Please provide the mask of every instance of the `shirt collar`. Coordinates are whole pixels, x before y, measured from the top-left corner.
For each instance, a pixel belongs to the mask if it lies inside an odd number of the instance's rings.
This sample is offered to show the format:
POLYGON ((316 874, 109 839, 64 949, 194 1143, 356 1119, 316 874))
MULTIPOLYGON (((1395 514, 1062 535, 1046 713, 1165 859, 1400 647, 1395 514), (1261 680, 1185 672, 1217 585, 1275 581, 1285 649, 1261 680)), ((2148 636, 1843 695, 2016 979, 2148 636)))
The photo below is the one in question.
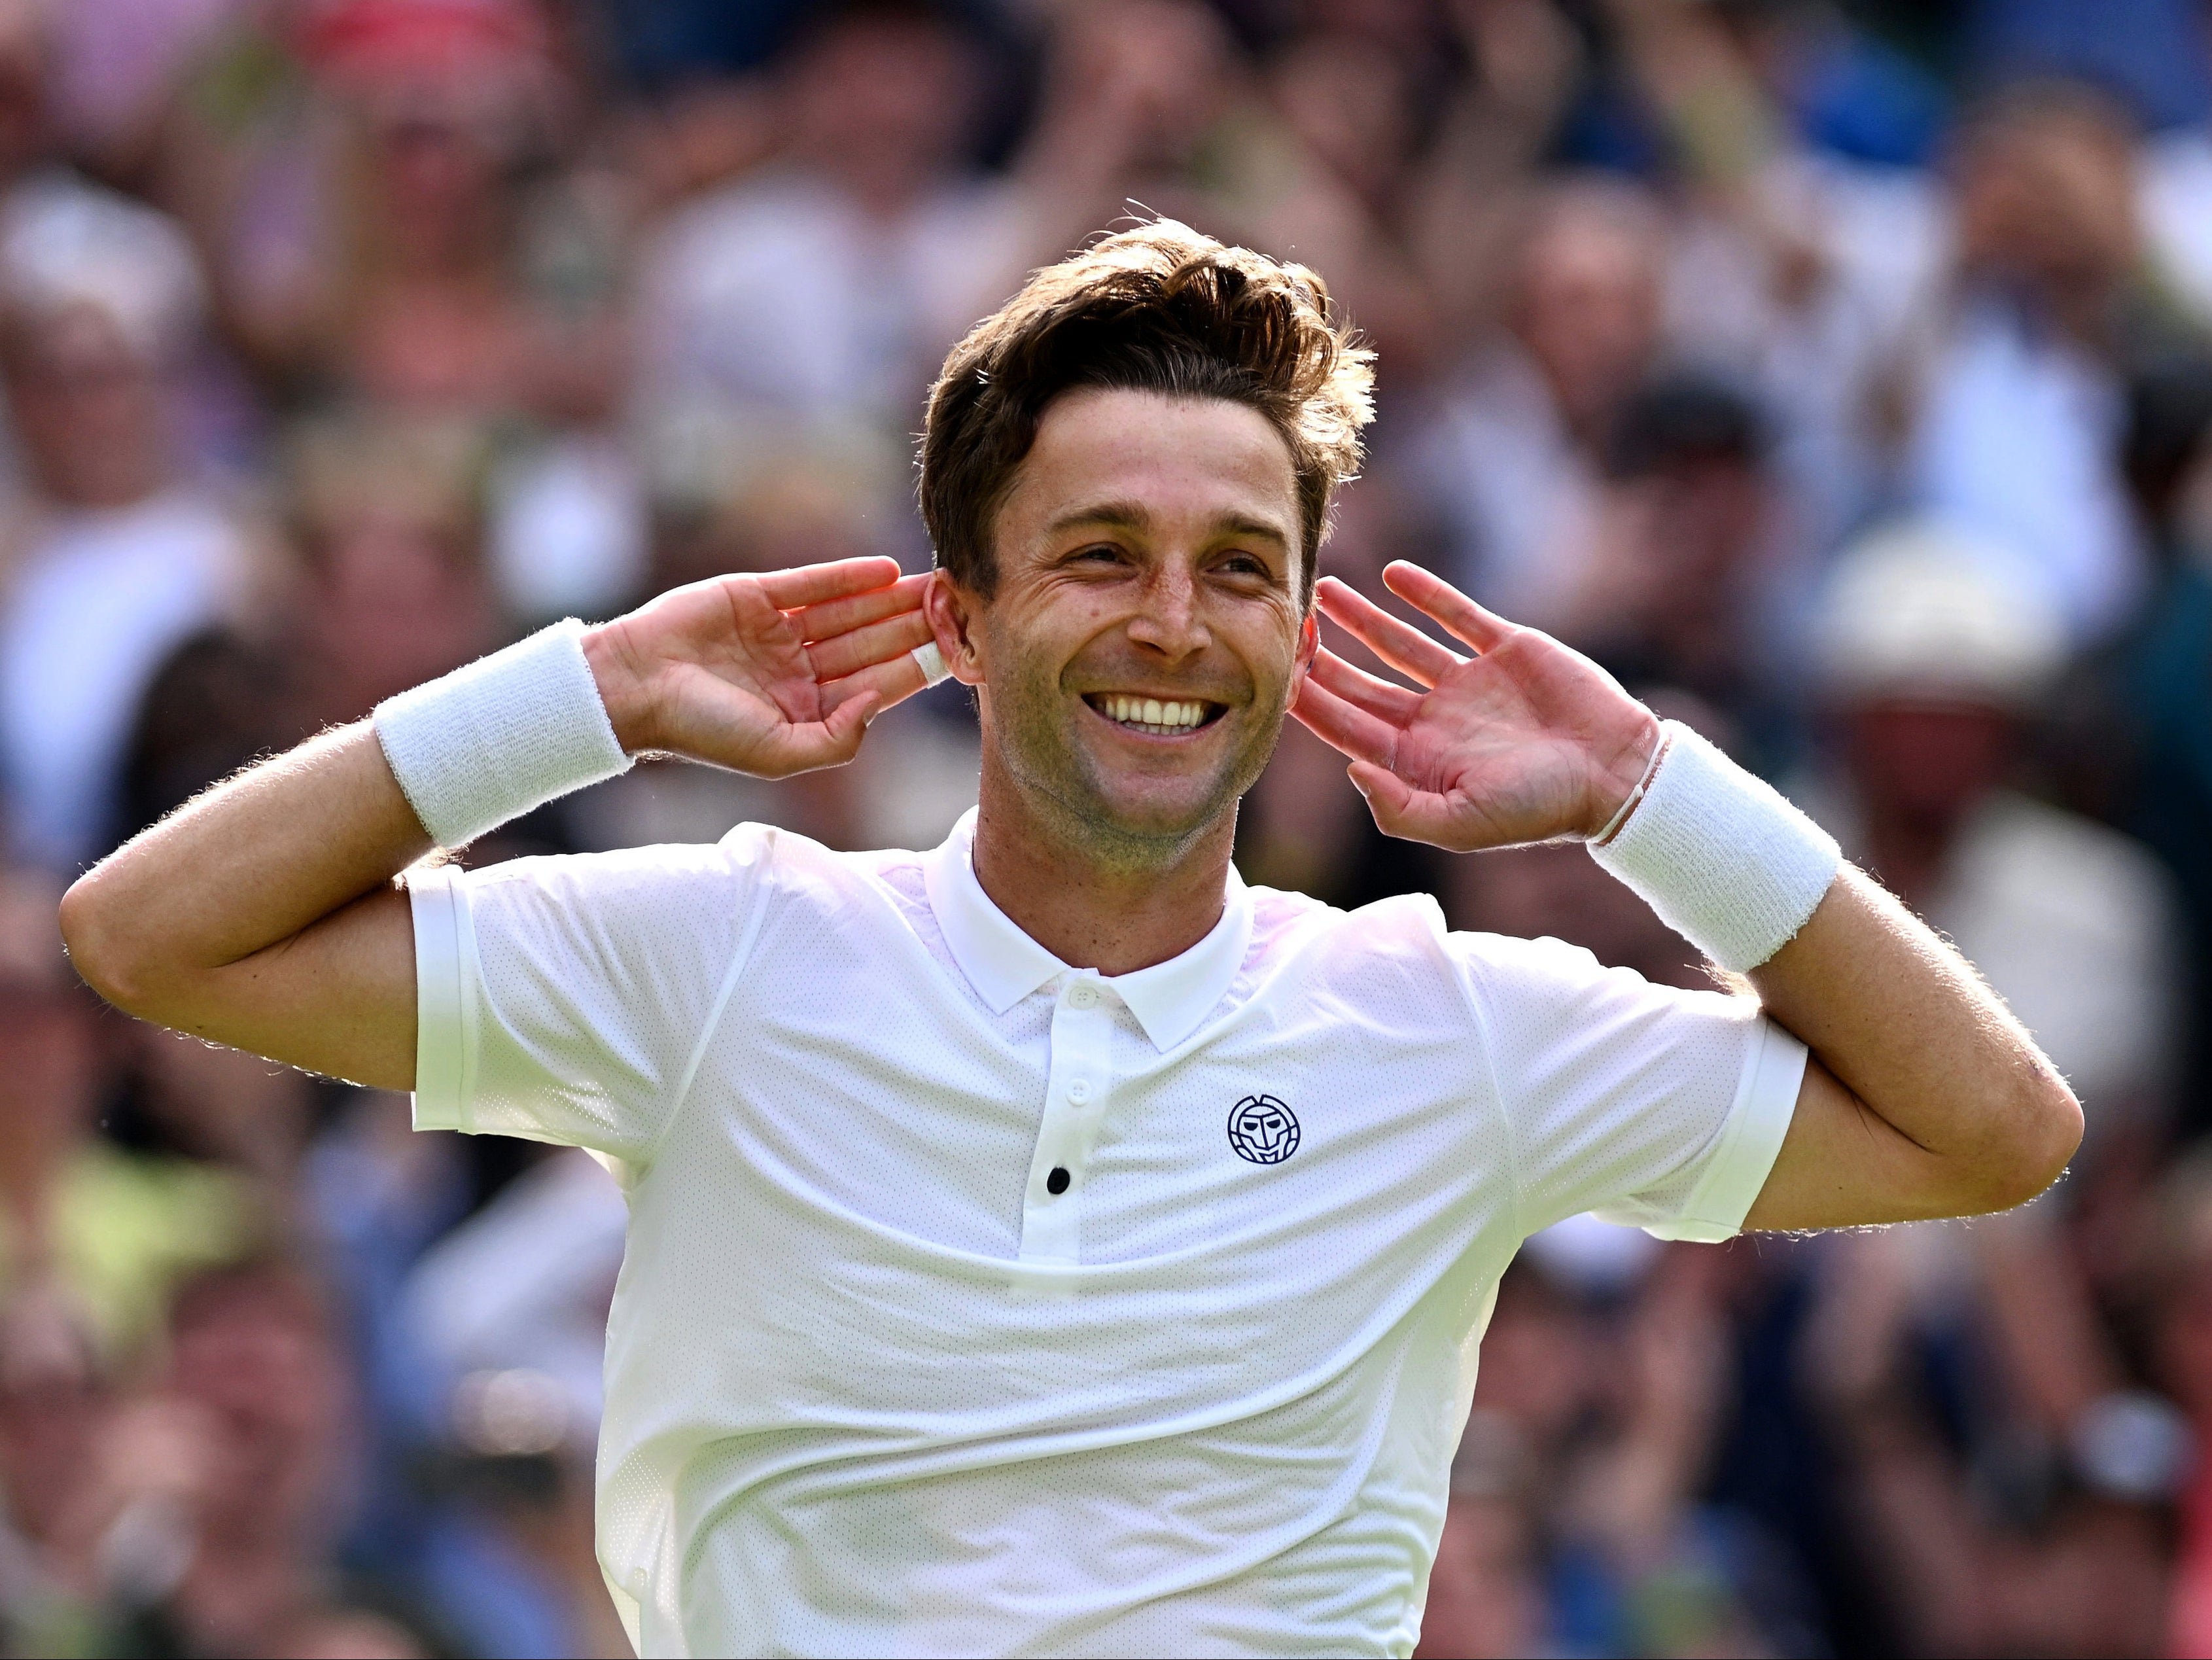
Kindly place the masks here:
MULTIPOLYGON (((972 808, 957 824, 948 840, 924 859, 924 881, 935 920, 954 960, 988 1006, 999 1014, 1063 974, 1078 973, 1023 931, 989 897, 973 873, 975 812, 972 808)), ((1227 874, 1224 914, 1209 933, 1181 955, 1143 970, 1098 980, 1122 1000, 1156 1049, 1164 1052, 1188 1037, 1226 992, 1245 957, 1254 924, 1250 893, 1232 866, 1227 874)))

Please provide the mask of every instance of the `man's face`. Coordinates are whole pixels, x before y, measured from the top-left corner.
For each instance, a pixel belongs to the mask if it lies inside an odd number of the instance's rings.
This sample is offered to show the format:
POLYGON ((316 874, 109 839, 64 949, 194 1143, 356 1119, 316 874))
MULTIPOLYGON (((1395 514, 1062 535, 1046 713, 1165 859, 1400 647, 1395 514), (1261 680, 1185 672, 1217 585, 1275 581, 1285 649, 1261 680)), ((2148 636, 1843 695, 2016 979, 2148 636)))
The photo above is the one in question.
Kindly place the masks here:
POLYGON ((1101 857, 1139 863, 1171 855, 1227 813, 1263 769, 1317 636, 1300 600, 1299 521, 1293 465, 1285 443, 1262 414, 1237 404, 1120 391, 1071 392, 1051 405, 995 523, 997 589, 987 601, 940 582, 965 626, 962 650, 947 655, 962 679, 981 685, 987 757, 1038 812, 1101 857))

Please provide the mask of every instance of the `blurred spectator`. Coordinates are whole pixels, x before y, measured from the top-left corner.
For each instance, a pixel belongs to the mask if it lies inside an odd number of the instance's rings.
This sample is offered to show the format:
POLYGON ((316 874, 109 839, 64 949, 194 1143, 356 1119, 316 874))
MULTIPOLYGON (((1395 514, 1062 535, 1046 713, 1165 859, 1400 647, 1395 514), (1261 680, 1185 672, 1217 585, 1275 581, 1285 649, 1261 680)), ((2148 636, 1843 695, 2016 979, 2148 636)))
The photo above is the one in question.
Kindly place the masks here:
POLYGON ((1558 632, 1601 661, 1638 696, 1662 686, 1689 693, 1727 721, 1735 749, 1754 769, 1773 776, 1793 760, 1798 739, 1786 673, 1762 627, 1786 526, 1784 495, 1771 467, 1765 418, 1749 399, 1723 382, 1696 374, 1662 377, 1632 396, 1618 417, 1605 455, 1607 475, 1581 587, 1569 599, 1558 632))
POLYGON ((1812 1638, 1797 1567, 1751 1516, 1701 1500, 1729 1399, 1725 1325, 1731 1256, 1674 1246, 1636 1256, 1629 1275, 1516 1264, 1499 1289, 1467 1432, 1455 1468, 1450 1512, 1435 1568, 1419 1654, 1441 1656, 1575 1652, 1671 1655, 1802 1652, 1812 1638))
POLYGON ((130 1356, 158 1325, 167 1292, 179 1274, 233 1254, 250 1240, 255 1223, 244 1184, 229 1171, 173 1157, 128 1154, 96 1135, 94 1122, 110 1071, 103 1042, 109 1019, 68 971, 52 922, 58 890, 40 877, 0 870, 0 1298, 37 1292, 53 1295, 104 1363, 130 1356))
POLYGON ((2192 1134, 2212 1128, 2212 361, 2189 359, 2163 367, 2140 380, 2132 395, 2124 471, 2155 556, 2153 587, 2131 627, 2069 692, 2067 756, 2077 789, 2094 811, 2142 839, 2163 859, 2179 885, 2179 919, 2190 937, 2196 972, 2184 995, 2189 1049, 2180 1078, 2182 1121, 2192 1134))
POLYGON ((257 1259, 204 1274, 180 1288, 170 1316, 169 1360, 159 1389, 136 1410, 168 1414, 186 1441, 189 1466, 168 1505, 157 1510, 142 1498, 136 1581, 122 1588, 134 1602, 133 1633, 138 1641, 189 1653, 283 1653, 293 1640, 322 1644, 337 1629, 373 1653, 410 1657, 427 1651, 404 1627, 347 1602, 348 1594, 331 1569, 331 1549, 343 1523, 349 1402, 345 1369, 319 1290, 294 1267, 257 1259))
POLYGON ((2187 1464, 2187 1434, 2172 1407, 2157 1395, 2125 1386, 2060 1251, 2006 1218, 1972 1245, 1958 1224, 1841 1237, 1832 1242, 1825 1304, 1800 1357, 1800 1376, 1822 1408, 1835 1452, 1839 1495, 1906 1653, 2160 1653, 2165 1601, 2164 1509, 2187 1464))
POLYGON ((468 660, 497 643, 498 625, 484 564, 486 445, 483 429, 465 420, 370 413, 312 423, 296 431, 289 457, 289 526, 306 568, 298 618, 306 727, 361 718, 382 699, 468 660))
POLYGON ((699 405, 768 412, 836 430, 853 426, 904 433, 944 350, 1029 262, 1053 252, 1030 246, 1018 202, 1004 188, 979 184, 965 172, 979 90, 976 44, 944 12, 919 0, 875 0, 817 9, 781 70, 783 152, 775 166, 678 210, 646 260, 636 310, 647 398, 656 413, 699 405))
POLYGON ((498 643, 500 626, 484 566, 484 483, 489 450, 481 427, 459 418, 359 411, 300 423, 290 432, 282 484, 283 521, 298 560, 263 616, 186 641, 159 667, 130 741, 124 771, 125 829, 136 831, 259 753, 291 745, 324 726, 362 718, 383 698, 466 661, 498 643))
POLYGON ((2064 660, 2061 627, 2036 590, 2007 587, 1995 556, 1928 520, 1875 532, 1838 561, 1820 623, 1822 694, 1837 725, 1843 771, 1824 810, 1846 847, 1956 945, 2005 998, 2081 1095, 2089 1125, 2082 1159, 2092 1164, 2112 1141, 2164 1135, 2177 1043, 2175 991, 2180 966, 2171 879, 2140 846, 2097 824, 2027 796, 2016 785, 2022 735, 2064 660))
POLYGON ((2135 526, 2111 463, 2122 432, 2124 378, 2131 367, 2193 340, 2199 330, 2149 280, 2136 210, 2136 137, 2124 114, 2084 87, 2028 83, 1994 95, 1971 115, 1955 145, 1958 232, 1956 287, 1928 356, 1922 400, 1907 454, 1908 483, 1919 501, 2012 550, 2019 562, 2009 581, 2039 590, 2077 643, 2110 634, 2140 598, 2146 574, 2135 526))
POLYGON ((586 1541, 607 1311, 622 1259, 628 1212, 614 1179, 581 1151, 552 1150, 419 1259, 400 1294, 410 1346, 431 1371, 442 1410, 437 1437, 459 1462, 464 1502, 439 1530, 440 1556, 425 1567, 447 1623, 487 1653, 620 1654, 623 1640, 586 1541))
POLYGON ((200 282, 188 248, 172 224, 151 210, 66 179, 18 186, 0 209, 0 373, 24 474, 24 490, 8 508, 0 577, 0 775, 13 806, 16 854, 57 873, 75 872, 112 843, 117 771, 137 699, 162 656, 183 637, 243 608, 252 596, 256 546, 234 503, 186 472, 177 443, 174 375, 197 317, 200 282))
POLYGON ((1452 380, 1423 448, 1421 467, 1450 533, 1452 575, 1486 604, 1518 622, 1547 628, 1569 614, 1597 534, 1602 452, 1623 404, 1649 372, 1660 350, 1661 301, 1668 230, 1657 204, 1626 181, 1582 178, 1542 186, 1514 240, 1498 331, 1476 343, 1469 360, 1452 380))
POLYGON ((612 321, 620 226, 590 177, 558 167, 557 137, 574 91, 561 76, 545 15, 529 0, 336 0, 276 15, 274 33, 251 29, 232 35, 181 107, 167 187, 210 255, 231 334, 281 392, 336 392, 474 412, 520 410, 562 419, 606 410, 617 392, 617 338, 612 321))
POLYGON ((2185 0, 2111 0, 2090 12, 2058 0, 1976 0, 1967 9, 1964 48, 1971 74, 1981 80, 2060 76, 2093 84, 2125 102, 2137 120, 2148 128, 2166 129, 2203 122, 2212 112, 2212 48, 2201 10, 2185 0))
POLYGON ((1900 368, 1941 283, 1951 241, 1945 203, 1925 171, 1881 164, 1899 150, 1923 155, 1936 139, 1935 109, 1909 114, 1911 70, 1833 8, 1812 0, 1751 0, 1751 3, 1683 7, 1617 2, 1612 6, 1638 88, 1662 118, 1680 196, 1666 296, 1666 331, 1673 356, 1751 387, 1771 414, 1776 465, 1789 484, 1793 533, 1825 553, 1888 490, 1900 368))

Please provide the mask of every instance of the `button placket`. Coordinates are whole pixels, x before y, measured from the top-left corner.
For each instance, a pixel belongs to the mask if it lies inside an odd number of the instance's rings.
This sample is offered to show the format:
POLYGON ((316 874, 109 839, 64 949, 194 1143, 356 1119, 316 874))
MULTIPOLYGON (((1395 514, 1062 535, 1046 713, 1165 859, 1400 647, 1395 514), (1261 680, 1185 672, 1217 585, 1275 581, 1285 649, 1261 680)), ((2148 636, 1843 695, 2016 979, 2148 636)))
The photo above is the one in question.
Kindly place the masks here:
POLYGON ((1091 976, 1076 977, 1061 988, 1052 1021, 1045 1103, 1024 1200, 1021 1259, 1071 1263, 1079 1261, 1080 1223, 1085 1173, 1108 1091, 1112 1012, 1105 994, 1091 976))

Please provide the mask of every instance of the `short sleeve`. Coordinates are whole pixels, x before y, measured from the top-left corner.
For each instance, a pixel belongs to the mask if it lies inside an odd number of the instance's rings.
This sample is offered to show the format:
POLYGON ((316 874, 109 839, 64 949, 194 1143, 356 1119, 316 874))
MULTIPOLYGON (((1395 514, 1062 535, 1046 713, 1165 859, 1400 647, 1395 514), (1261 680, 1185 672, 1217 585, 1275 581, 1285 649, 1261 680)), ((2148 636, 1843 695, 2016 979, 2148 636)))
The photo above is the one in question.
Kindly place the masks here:
POLYGON ((738 974, 774 833, 746 825, 718 845, 656 847, 588 855, 523 859, 469 873, 450 866, 410 874, 419 1005, 415 1126, 511 1135, 585 1147, 625 1161, 641 1162, 656 1145, 738 974))
POLYGON ((1449 936, 1480 1014, 1494 1085, 1513 1134, 1523 1234, 1585 1210, 1665 1238, 1718 1240, 1735 1235, 1766 1179, 1791 1120, 1808 1057, 1804 1045, 1744 999, 1656 986, 1631 970, 1603 968, 1588 952, 1551 939, 1529 941, 1475 934, 1449 936))

